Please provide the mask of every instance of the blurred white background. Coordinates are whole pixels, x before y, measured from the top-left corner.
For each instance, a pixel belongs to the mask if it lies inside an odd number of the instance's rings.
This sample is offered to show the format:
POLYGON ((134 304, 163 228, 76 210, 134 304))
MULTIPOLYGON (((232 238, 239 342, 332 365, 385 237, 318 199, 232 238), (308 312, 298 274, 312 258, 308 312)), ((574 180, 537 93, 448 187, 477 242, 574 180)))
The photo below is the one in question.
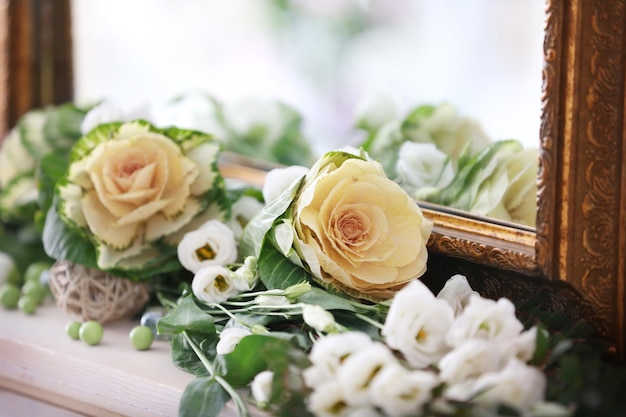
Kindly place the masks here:
POLYGON ((354 108, 367 95, 383 91, 397 95, 407 110, 421 104, 436 104, 446 100, 456 105, 460 113, 479 120, 492 139, 516 138, 528 146, 538 146, 541 100, 541 73, 543 61, 544 0, 227 0, 72 0, 77 102, 86 104, 106 98, 130 107, 149 102, 166 100, 190 91, 203 91, 225 101, 257 96, 281 100, 295 107, 304 117, 306 134, 320 152, 343 145, 351 140, 354 108))

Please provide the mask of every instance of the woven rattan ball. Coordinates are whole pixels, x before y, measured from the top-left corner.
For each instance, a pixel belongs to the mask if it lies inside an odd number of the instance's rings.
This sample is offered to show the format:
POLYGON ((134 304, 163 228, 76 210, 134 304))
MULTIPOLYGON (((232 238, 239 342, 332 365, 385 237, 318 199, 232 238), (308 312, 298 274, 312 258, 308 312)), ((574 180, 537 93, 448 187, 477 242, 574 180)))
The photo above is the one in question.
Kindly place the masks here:
POLYGON ((129 318, 143 310, 149 298, 149 291, 148 284, 143 282, 135 282, 128 279, 119 278, 99 270, 90 268, 64 260, 55 261, 50 270, 49 286, 58 306, 77 319, 82 321, 95 320, 101 323, 109 322, 123 318, 129 318))

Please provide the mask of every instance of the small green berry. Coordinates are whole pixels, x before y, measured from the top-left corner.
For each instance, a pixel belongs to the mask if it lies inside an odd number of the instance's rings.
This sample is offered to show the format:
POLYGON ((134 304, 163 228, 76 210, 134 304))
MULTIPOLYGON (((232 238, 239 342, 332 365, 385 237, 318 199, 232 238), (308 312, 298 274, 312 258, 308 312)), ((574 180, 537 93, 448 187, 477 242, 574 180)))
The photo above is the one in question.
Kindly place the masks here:
POLYGON ((36 281, 34 282, 40 283, 40 277, 42 273, 49 270, 51 266, 50 262, 42 261, 38 261, 32 263, 28 266, 24 272, 24 282, 26 283, 32 281, 36 281))
POLYGON ((129 336, 131 343, 135 349, 140 350, 144 350, 148 349, 151 345, 154 339, 154 334, 152 330, 147 326, 143 325, 139 325, 130 330, 129 336))
POLYGON ((37 281, 31 281, 26 281, 22 287, 21 291, 23 295, 29 296, 36 300, 37 304, 41 304, 47 293, 46 287, 37 281))
POLYGON ((22 295, 18 301, 18 308, 24 313, 30 315, 35 313, 40 302, 31 296, 27 295, 22 295))
POLYGON ((81 323, 77 321, 71 321, 66 324, 65 329, 67 334, 71 339, 78 340, 79 338, 79 332, 81 325, 81 323))
POLYGON ((79 331, 79 336, 80 340, 91 346, 99 344, 103 336, 104 330, 101 324, 94 320, 90 320, 81 324, 79 331))
POLYGON ((4 308, 9 309, 13 309, 17 307, 21 294, 19 287, 14 284, 8 283, 4 283, 0 288, 0 302, 4 308))

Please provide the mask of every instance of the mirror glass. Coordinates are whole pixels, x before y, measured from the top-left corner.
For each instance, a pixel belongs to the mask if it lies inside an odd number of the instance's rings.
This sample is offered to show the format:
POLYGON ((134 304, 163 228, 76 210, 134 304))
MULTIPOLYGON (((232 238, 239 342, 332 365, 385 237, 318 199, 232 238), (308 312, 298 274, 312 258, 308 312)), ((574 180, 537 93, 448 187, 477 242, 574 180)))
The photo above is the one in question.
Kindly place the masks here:
MULTIPOLYGON (((449 104, 457 116, 474 120, 491 140, 516 139, 525 147, 538 147, 541 110, 541 73, 543 62, 544 0, 393 0, 240 0, 218 1, 196 0, 72 0, 72 11, 74 43, 75 97, 78 103, 90 104, 100 100, 110 100, 130 109, 196 91, 205 92, 224 102, 236 102, 252 97, 280 100, 296 109, 302 116, 304 133, 318 154, 343 146, 362 143, 365 133, 354 127, 367 102, 379 114, 393 113, 402 117, 419 106, 449 104)), ((480 212, 507 221, 514 219, 498 216, 497 209, 480 212)))

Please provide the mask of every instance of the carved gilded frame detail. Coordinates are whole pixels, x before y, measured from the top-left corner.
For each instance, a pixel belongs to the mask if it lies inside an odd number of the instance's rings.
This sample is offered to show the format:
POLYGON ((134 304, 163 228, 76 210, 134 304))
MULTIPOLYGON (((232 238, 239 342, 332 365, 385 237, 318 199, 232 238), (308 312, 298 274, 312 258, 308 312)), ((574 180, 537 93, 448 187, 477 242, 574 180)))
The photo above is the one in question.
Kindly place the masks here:
POLYGON ((537 260, 542 273, 549 278, 568 282, 589 300, 599 318, 598 326, 601 333, 614 339, 622 356, 626 345, 625 323, 626 193, 626 130, 625 126, 626 6, 623 1, 585 0, 547 0, 545 55, 537 225, 537 260))

